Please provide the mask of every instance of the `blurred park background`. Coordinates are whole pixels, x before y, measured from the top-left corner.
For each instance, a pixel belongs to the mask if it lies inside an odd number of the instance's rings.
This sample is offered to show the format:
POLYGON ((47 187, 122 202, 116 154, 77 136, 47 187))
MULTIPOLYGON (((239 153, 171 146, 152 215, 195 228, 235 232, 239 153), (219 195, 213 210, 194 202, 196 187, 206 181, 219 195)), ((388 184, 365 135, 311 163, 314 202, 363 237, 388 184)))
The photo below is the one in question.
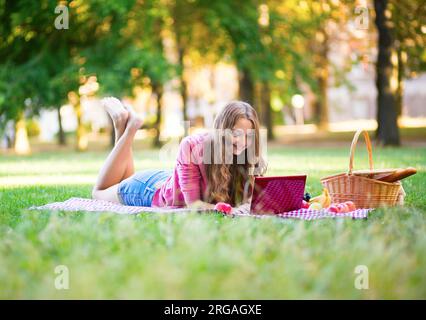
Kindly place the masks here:
POLYGON ((240 99, 251 103, 257 110, 270 140, 282 143, 313 141, 319 137, 337 138, 362 127, 374 133, 377 143, 383 145, 399 145, 405 142, 424 142, 426 134, 426 5, 422 0, 403 1, 283 0, 260 1, 204 0, 80 0, 66 1, 44 0, 0 0, 0 132, 2 153, 24 154, 61 148, 83 150, 108 149, 114 140, 111 122, 99 102, 102 97, 112 95, 132 104, 138 113, 145 117, 145 125, 137 137, 148 146, 160 146, 172 138, 181 137, 195 129, 211 127, 215 115, 225 103, 233 99, 240 99))

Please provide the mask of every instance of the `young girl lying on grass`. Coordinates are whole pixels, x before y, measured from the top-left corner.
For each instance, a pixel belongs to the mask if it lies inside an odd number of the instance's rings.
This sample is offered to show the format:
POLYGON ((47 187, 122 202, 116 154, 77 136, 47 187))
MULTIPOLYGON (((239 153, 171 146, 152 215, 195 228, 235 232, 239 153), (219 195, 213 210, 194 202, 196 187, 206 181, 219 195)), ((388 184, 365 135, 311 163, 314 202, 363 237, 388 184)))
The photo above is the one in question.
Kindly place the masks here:
POLYGON ((146 170, 135 173, 132 152, 132 144, 135 134, 142 124, 142 119, 134 112, 130 106, 124 105, 117 99, 112 97, 103 99, 103 103, 107 111, 113 120, 116 140, 115 145, 101 169, 92 193, 94 199, 106 200, 132 206, 143 206, 162 207, 166 206, 181 207, 194 207, 208 209, 213 209, 216 203, 221 202, 229 203, 233 207, 247 208, 252 189, 254 176, 263 174, 266 169, 259 150, 259 121, 255 110, 247 103, 239 101, 230 102, 216 117, 213 132, 192 135, 184 138, 180 144, 175 166, 172 172, 161 170, 146 170))

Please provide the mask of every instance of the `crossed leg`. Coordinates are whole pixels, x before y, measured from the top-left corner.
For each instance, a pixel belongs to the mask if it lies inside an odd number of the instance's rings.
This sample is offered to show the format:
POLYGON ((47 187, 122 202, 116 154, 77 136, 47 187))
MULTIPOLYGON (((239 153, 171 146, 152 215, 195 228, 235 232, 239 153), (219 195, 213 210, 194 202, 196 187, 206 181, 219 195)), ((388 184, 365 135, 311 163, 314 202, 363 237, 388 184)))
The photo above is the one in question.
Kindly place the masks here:
POLYGON ((117 193, 118 184, 123 180, 131 176, 134 172, 134 165, 133 160, 132 145, 136 132, 142 126, 142 121, 132 109, 128 107, 124 107, 118 99, 114 98, 105 98, 102 102, 113 121, 116 139, 114 147, 108 156, 100 171, 95 185, 92 191, 92 198, 120 203, 117 193))

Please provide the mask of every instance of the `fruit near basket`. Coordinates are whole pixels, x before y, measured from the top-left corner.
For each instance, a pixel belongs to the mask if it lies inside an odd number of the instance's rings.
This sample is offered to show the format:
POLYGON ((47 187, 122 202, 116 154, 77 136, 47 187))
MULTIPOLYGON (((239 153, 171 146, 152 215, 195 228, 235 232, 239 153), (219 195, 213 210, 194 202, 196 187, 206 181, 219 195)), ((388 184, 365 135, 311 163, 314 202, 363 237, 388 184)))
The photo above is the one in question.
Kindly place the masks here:
POLYGON ((382 206, 393 206, 397 204, 398 196, 401 186, 400 181, 388 182, 378 180, 375 175, 380 172, 383 173, 392 174, 396 169, 373 170, 372 145, 367 131, 363 130, 358 130, 355 134, 350 148, 349 167, 348 172, 333 175, 320 179, 323 186, 328 189, 331 199, 333 203, 341 203, 347 201, 353 201, 357 208, 376 208, 382 206), (354 155, 357 142, 361 133, 363 133, 365 139, 368 152, 369 162, 369 175, 366 170, 355 172, 353 171, 354 155))

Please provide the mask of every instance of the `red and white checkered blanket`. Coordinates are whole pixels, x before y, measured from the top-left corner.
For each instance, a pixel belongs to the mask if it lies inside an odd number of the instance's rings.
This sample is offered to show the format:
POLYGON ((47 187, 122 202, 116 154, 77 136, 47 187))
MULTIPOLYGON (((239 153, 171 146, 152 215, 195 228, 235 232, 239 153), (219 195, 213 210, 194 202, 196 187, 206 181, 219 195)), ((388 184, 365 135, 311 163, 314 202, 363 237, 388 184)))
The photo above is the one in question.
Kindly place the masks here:
MULTIPOLYGON (((122 214, 155 213, 179 213, 196 212, 205 213, 212 212, 211 210, 199 209, 195 210, 186 208, 169 208, 171 207, 160 208, 128 206, 101 200, 78 198, 71 198, 63 202, 57 202, 48 204, 41 206, 33 206, 28 209, 35 210, 50 210, 73 211, 111 212, 122 214)), ((327 218, 345 217, 355 219, 364 219, 368 218, 368 213, 374 209, 360 209, 347 213, 334 214, 329 212, 325 209, 320 210, 300 209, 294 211, 273 215, 256 215, 240 213, 235 214, 231 216, 245 217, 266 218, 274 217, 299 219, 304 220, 313 220, 327 218)))

